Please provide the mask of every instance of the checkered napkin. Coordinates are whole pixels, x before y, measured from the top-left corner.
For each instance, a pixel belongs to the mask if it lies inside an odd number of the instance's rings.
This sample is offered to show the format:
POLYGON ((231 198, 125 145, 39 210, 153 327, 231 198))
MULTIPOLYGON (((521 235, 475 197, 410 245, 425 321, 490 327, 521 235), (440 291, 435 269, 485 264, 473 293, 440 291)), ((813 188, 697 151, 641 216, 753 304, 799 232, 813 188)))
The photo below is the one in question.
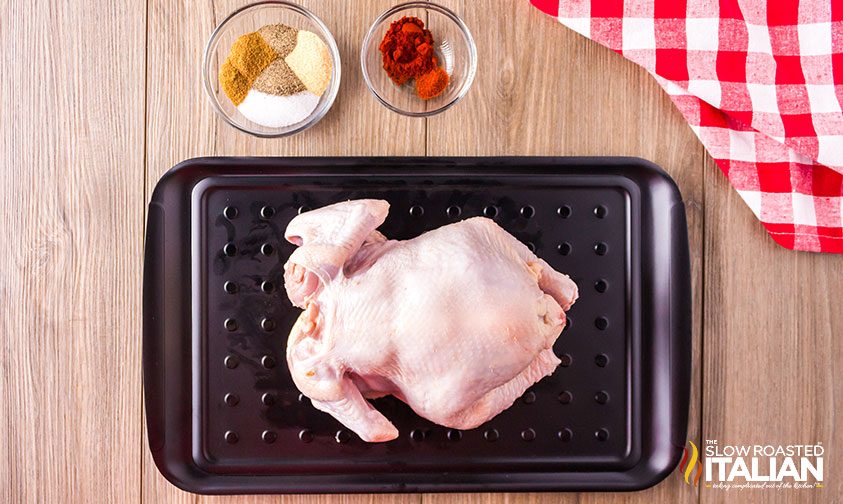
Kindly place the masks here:
POLYGON ((545 0, 530 0, 537 8, 555 17, 566 26, 610 48, 647 69, 670 96, 725 175, 777 243, 790 249, 820 252, 843 253, 843 87, 843 0, 545 0))

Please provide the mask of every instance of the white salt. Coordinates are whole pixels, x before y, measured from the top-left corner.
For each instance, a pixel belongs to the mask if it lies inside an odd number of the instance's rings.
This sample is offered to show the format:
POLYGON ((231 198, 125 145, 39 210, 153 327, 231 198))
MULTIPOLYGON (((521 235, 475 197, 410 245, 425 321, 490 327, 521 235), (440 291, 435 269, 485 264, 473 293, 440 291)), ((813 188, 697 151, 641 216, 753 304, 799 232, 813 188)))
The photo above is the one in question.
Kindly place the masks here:
POLYGON ((320 98, 311 92, 306 91, 286 96, 272 95, 251 89, 237 108, 248 120, 266 127, 275 128, 285 127, 306 120, 317 107, 320 98))

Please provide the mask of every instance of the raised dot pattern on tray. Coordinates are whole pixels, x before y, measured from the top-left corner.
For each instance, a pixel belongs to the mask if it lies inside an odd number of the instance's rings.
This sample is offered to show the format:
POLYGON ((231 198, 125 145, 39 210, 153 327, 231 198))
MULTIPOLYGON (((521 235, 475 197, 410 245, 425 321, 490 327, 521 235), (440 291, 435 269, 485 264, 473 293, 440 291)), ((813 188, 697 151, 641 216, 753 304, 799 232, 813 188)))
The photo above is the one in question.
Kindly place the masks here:
POLYGON ((208 409, 204 425, 207 451, 222 461, 270 464, 285 453, 295 453, 298 458, 343 462, 350 451, 385 458, 392 452, 415 451, 420 458, 441 456, 443 449, 455 457, 491 454, 554 456, 575 462, 585 456, 621 457, 627 443, 627 325, 625 231, 624 195, 615 189, 599 191, 556 190, 554 198, 519 199, 516 193, 501 196, 488 191, 470 192, 444 189, 413 197, 411 192, 345 191, 280 192, 259 188, 212 194, 207 204, 206 226, 201 251, 205 259, 207 282, 206 345, 207 386, 202 395, 208 409), (405 405, 391 396, 372 401, 398 428, 402 435, 388 445, 365 443, 331 417, 315 409, 293 386, 284 360, 287 333, 300 312, 289 304, 283 286, 283 263, 295 247, 283 240, 284 229, 294 216, 336 201, 361 197, 381 197, 392 204, 388 220, 380 229, 388 238, 407 239, 433 228, 480 215, 494 220, 558 270, 569 274, 579 285, 580 298, 569 313, 570 323, 553 348, 562 362, 554 374, 531 387, 511 408, 477 429, 462 431, 439 426, 418 417, 405 405))

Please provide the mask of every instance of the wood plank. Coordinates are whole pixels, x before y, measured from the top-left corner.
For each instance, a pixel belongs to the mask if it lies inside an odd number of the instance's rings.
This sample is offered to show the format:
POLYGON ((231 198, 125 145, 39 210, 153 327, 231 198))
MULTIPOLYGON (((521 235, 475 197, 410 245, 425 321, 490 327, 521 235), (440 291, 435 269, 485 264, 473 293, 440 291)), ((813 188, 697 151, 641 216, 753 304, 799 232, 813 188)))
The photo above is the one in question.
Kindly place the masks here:
POLYGON ((335 155, 389 155, 404 156, 424 154, 424 120, 408 118, 386 111, 367 90, 359 66, 359 48, 369 23, 393 3, 383 0, 366 0, 347 5, 326 0, 312 0, 298 3, 310 9, 330 27, 339 47, 342 61, 342 77, 339 95, 327 116, 307 132, 286 138, 260 139, 235 130, 215 114, 205 95, 200 78, 203 49, 207 39, 216 24, 234 10, 248 3, 241 0, 222 0, 196 5, 170 0, 150 4, 148 119, 149 134, 147 190, 149 194, 160 176, 174 164, 194 156, 221 155, 278 156, 335 155))
MULTIPOLYGON (((148 196, 161 174, 179 161, 201 155, 299 156, 306 155, 390 155, 403 156, 424 154, 424 120, 401 117, 384 109, 366 90, 359 67, 359 48, 369 24, 381 12, 394 4, 387 0, 367 0, 350 3, 315 0, 299 2, 323 19, 332 31, 340 49, 343 67, 340 93, 331 111, 321 122, 305 133, 282 139, 258 139, 236 131, 215 114, 205 97, 200 78, 202 52, 207 38, 216 24, 232 11, 246 3, 242 1, 221 1, 186 4, 175 0, 150 3, 148 116, 147 123, 149 133, 147 191, 148 196)), ((261 496, 219 498, 199 497, 180 491, 164 480, 155 467, 148 449, 144 446, 143 501, 148 502, 212 502, 311 502, 336 503, 419 502, 420 496, 289 496, 285 497, 261 496)))
MULTIPOLYGON (((0 315, 4 337, 0 377, 0 475, 0 501, 140 501, 188 501, 310 501, 304 497, 199 498, 178 491, 157 474, 140 430, 139 363, 142 208, 159 175, 178 161, 195 155, 416 154, 444 155, 477 154, 642 155, 662 165, 676 178, 688 204, 695 298, 705 292, 704 437, 729 442, 823 442, 827 450, 826 475, 842 463, 843 434, 834 429, 834 403, 841 403, 841 368, 833 359, 842 344, 834 339, 843 327, 843 313, 833 305, 843 290, 843 257, 789 252, 775 246, 709 159, 704 171, 699 145, 653 81, 636 66, 564 29, 521 2, 451 2, 473 30, 481 53, 478 81, 464 103, 430 122, 426 138, 423 121, 401 118, 382 109, 365 90, 357 65, 357 50, 368 21, 391 2, 368 0, 340 7, 324 1, 307 2, 334 30, 346 63, 341 94, 331 114, 311 132, 290 139, 258 140, 234 131, 212 114, 198 81, 202 47, 215 22, 242 2, 201 3, 149 2, 148 175, 143 178, 143 126, 144 4, 138 1, 78 6, 3 2, 0 41, 12 58, 3 59, 0 107, 9 119, 0 126, 2 205, 0 232, 15 239, 0 260, 0 315), (707 265, 703 286, 702 255, 707 265)), ((424 500, 471 502, 557 502, 561 500, 692 501, 694 494, 673 476, 653 491, 611 495, 499 494, 424 496, 424 500)), ((843 493, 842 483, 829 476, 824 490, 743 494, 751 502, 826 502, 843 493)), ((699 440, 701 305, 696 302, 694 348, 695 380, 689 437, 699 440)), ((319 496, 317 502, 418 501, 416 496, 319 496)), ((727 493, 701 488, 703 501, 725 502, 727 493)))
POLYGON ((0 41, 5 54, 0 65, 0 110, 4 111, 0 129, 0 185, 0 232, 8 244, 0 259, 0 316, 2 323, 0 370, 0 502, 135 502, 139 500, 141 460, 140 342, 141 238, 143 218, 143 164, 145 3, 139 0, 101 1, 72 4, 61 2, 3 2, 0 41))
MULTIPOLYGON (((843 435, 839 428, 839 406, 843 401, 843 390, 840 386, 843 369, 837 357, 843 352, 843 312, 838 301, 843 297, 843 256, 789 251, 775 244, 712 161, 708 158, 706 170, 706 241, 705 306, 704 397, 703 437, 724 444, 789 444, 822 443, 825 448, 825 489, 772 491, 761 490, 742 492, 742 502, 753 503, 837 502, 843 493, 843 482, 838 476, 843 460, 843 435)), ((702 500, 707 503, 729 502, 735 497, 731 492, 710 488, 702 488, 702 500)))
MULTIPOLYGON (((478 74, 473 87, 463 102, 442 114, 428 120, 428 155, 631 155, 650 159, 666 169, 678 183, 686 203, 690 237, 694 306, 692 389, 689 438, 699 440, 701 374, 700 370, 702 275, 703 149, 667 96, 644 70, 605 48, 569 30, 524 2, 474 1, 455 0, 444 2, 462 16, 475 37, 478 50, 478 74)), ((672 474, 665 482, 650 490, 629 494, 527 494, 425 495, 424 502, 442 503, 639 502, 695 502, 698 494, 672 474)))

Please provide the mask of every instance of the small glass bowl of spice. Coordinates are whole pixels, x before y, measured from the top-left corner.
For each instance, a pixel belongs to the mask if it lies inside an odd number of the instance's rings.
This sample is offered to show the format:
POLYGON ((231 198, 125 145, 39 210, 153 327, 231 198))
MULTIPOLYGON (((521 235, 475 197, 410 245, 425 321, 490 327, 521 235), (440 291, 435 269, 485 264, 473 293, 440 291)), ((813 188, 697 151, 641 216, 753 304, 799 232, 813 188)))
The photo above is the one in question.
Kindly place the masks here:
POLYGON ((382 13, 374 22, 364 39, 361 51, 361 63, 364 79, 372 94, 386 107, 400 114, 417 117, 431 116, 447 110, 463 98, 468 91, 476 75, 477 55, 473 37, 463 21, 452 10, 433 3, 418 1, 398 5, 382 13))
POLYGON ((316 124, 328 111, 336 98, 340 81, 340 56, 335 40, 325 24, 307 9, 285 1, 266 1, 248 5, 234 12, 219 24, 212 34, 205 48, 203 68, 204 86, 212 105, 224 120, 239 130, 261 137, 280 137, 295 134, 316 124))

